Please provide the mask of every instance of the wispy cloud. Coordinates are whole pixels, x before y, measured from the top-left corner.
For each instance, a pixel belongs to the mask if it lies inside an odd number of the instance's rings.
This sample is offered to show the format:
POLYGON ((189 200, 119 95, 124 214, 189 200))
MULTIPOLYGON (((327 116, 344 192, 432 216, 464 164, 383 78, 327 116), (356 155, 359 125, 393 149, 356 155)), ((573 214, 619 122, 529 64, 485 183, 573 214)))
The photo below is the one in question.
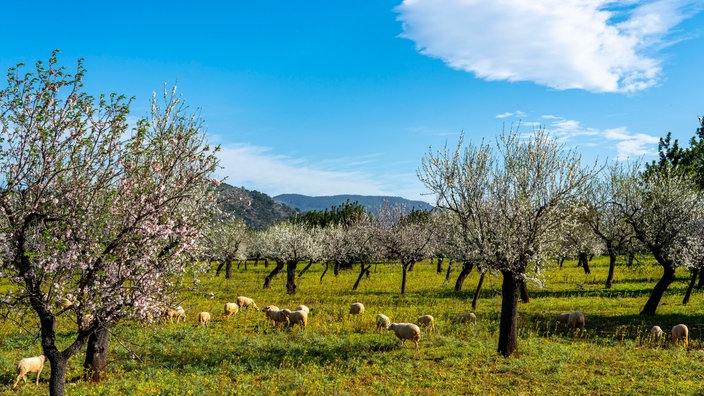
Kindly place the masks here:
POLYGON ((220 177, 227 176, 226 182, 231 185, 240 186, 261 191, 273 196, 284 193, 298 193, 315 196, 322 195, 351 194, 376 195, 393 195, 381 182, 360 171, 337 171, 328 169, 322 164, 313 164, 306 160, 272 153, 271 148, 238 144, 222 146, 219 157, 223 168, 220 177))
POLYGON ((701 0, 652 0, 648 1, 628 0, 538 0, 534 1, 512 0, 405 0, 396 9, 403 24, 402 37, 413 40, 422 54, 441 59, 453 68, 474 73, 477 77, 488 80, 530 81, 557 89, 582 89, 594 92, 634 92, 656 85, 663 68, 656 52, 679 38, 671 37, 672 29, 685 19, 693 16, 704 8, 701 0))

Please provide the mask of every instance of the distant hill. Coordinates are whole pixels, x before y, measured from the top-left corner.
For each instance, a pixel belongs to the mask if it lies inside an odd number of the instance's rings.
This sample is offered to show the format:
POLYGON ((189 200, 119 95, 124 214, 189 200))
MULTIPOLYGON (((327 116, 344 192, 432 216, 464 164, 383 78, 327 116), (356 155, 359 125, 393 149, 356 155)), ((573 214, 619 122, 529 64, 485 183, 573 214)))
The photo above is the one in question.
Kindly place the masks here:
POLYGON ((430 210, 434 207, 426 202, 420 201, 414 201, 399 197, 387 196, 342 195, 312 197, 298 194, 283 194, 273 197, 274 201, 299 211, 304 212, 315 210, 319 211, 331 208, 333 206, 339 206, 343 204, 347 201, 352 202, 357 202, 364 207, 370 213, 378 212, 381 207, 387 202, 392 205, 400 204, 409 209, 417 209, 430 210))
POLYGON ((220 195, 218 201, 220 208, 227 213, 230 213, 243 220, 249 227, 259 230, 264 229, 271 225, 285 220, 295 213, 292 209, 284 204, 276 202, 269 196, 261 192, 249 190, 232 186, 222 182, 218 187, 218 191, 220 195))

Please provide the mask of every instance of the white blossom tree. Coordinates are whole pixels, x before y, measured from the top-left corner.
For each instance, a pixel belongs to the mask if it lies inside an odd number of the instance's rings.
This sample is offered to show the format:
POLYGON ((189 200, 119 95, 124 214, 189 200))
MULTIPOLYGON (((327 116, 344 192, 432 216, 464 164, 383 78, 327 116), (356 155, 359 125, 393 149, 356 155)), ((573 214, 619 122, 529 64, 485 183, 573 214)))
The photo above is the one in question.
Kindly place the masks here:
POLYGON ((580 155, 549 136, 545 130, 539 129, 526 138, 513 131, 500 135, 495 147, 485 143, 464 147, 461 137, 455 150, 447 149, 433 152, 432 148, 423 160, 419 175, 420 180, 437 195, 437 206, 452 211, 456 215, 465 235, 465 239, 490 267, 502 273, 502 305, 499 334, 498 352, 507 357, 517 353, 517 316, 518 300, 522 285, 531 276, 539 280, 539 271, 527 273, 528 265, 539 265, 553 253, 554 247, 564 227, 575 222, 575 207, 572 203, 580 194, 593 172, 582 167, 580 155))
POLYGON ((615 177, 617 196, 616 202, 622 217, 630 226, 634 235, 650 252, 663 270, 663 274, 653 289, 649 298, 641 311, 642 315, 654 315, 661 299, 668 287, 675 279, 676 268, 686 264, 690 252, 694 247, 688 245, 697 241, 689 237, 689 233, 696 229, 703 217, 704 209, 704 202, 693 178, 687 174, 670 167, 655 168, 648 172, 642 172, 639 163, 634 163, 629 168, 623 167, 615 177))
POLYGON ((128 131, 129 100, 117 95, 92 97, 83 90, 84 69, 80 60, 75 75, 58 66, 55 51, 46 65, 37 61, 35 72, 22 73, 23 64, 9 70, 6 88, 0 91, 0 125, 2 129, 0 148, 0 245, 4 252, 1 275, 14 284, 15 296, 3 299, 13 305, 29 304, 39 320, 42 350, 51 364, 50 395, 64 395, 67 361, 89 342, 86 365, 97 373, 104 369, 108 329, 124 317, 148 317, 171 298, 177 281, 189 263, 187 253, 194 248, 206 218, 205 210, 212 202, 208 178, 218 164, 214 152, 205 142, 199 116, 191 114, 174 92, 164 92, 163 103, 154 96, 151 116, 140 120, 134 130, 128 131), (73 303, 70 311, 76 315, 72 328, 59 328, 60 299, 70 298, 73 303), (57 331, 73 332, 75 339, 63 350, 59 350, 56 341, 57 331))
POLYGON ((287 279, 286 286, 288 294, 295 294, 297 290, 297 286, 295 282, 295 272, 299 261, 312 259, 316 259, 322 256, 321 251, 321 233, 317 227, 308 227, 307 225, 284 222, 270 227, 260 236, 263 238, 263 255, 276 261, 277 265, 265 279, 264 288, 269 287, 272 279, 286 266, 287 274, 287 279))
POLYGON ((225 266, 225 278, 229 280, 232 276, 232 260, 246 260, 249 248, 248 245, 252 235, 251 231, 241 219, 234 219, 225 217, 210 224, 203 240, 205 255, 210 259, 215 260, 219 262, 216 272, 217 277, 223 266, 225 266))

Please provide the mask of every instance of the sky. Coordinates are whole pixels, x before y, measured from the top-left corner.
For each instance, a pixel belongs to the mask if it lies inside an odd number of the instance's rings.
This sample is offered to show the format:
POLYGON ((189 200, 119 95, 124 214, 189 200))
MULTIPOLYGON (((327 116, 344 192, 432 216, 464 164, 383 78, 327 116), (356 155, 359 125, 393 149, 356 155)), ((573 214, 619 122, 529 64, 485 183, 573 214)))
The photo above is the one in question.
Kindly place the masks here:
POLYGON ((425 155, 446 145, 454 146, 463 131, 467 142, 494 141, 501 132, 516 127, 525 133, 541 127, 582 153, 584 162, 657 158, 657 141, 668 132, 684 143, 694 136, 699 116, 704 115, 704 23, 704 0, 492 0, 247 1, 88 1, 2 2, 4 39, 0 40, 0 71, 24 62, 31 67, 37 60, 47 61, 53 49, 60 49, 59 62, 71 70, 84 58, 86 90, 93 95, 115 92, 136 98, 131 106, 135 118, 146 115, 152 93, 175 85, 189 106, 203 118, 209 142, 221 145, 219 175, 229 184, 269 194, 297 193, 314 196, 343 194, 388 195, 435 202, 416 175, 425 155))

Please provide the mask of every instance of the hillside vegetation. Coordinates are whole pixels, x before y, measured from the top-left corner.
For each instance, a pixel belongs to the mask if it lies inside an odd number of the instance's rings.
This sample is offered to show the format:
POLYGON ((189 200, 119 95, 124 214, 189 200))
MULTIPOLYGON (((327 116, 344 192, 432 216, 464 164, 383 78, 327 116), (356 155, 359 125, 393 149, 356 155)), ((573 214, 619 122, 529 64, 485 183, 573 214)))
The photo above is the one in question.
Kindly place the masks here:
MULTIPOLYGON (((661 272, 652 262, 618 270, 612 290, 603 287, 609 260, 594 258, 591 276, 568 260, 562 270, 553 267, 547 271, 545 288, 530 285, 531 302, 519 305, 519 358, 504 358, 495 352, 501 301, 501 276, 488 276, 477 309, 478 325, 454 324, 452 320, 457 314, 468 311, 478 275, 472 272, 461 292, 453 291, 453 283, 444 283, 445 274, 436 273, 434 264, 422 261, 409 273, 406 295, 399 295, 400 269, 398 264, 376 264, 355 293, 350 290, 357 271, 344 271, 336 278, 329 272, 319 281, 323 266, 316 264, 299 280, 298 293, 287 296, 284 276, 278 275, 270 289, 262 289, 263 278, 271 269, 261 263, 237 269, 232 279, 214 278, 212 271, 194 286, 190 281, 183 285, 182 303, 188 315, 186 323, 144 325, 126 321, 113 330, 107 380, 96 385, 82 381, 82 355, 70 359, 67 392, 72 395, 138 394, 143 395, 324 394, 354 395, 363 394, 403 395, 472 394, 506 395, 623 394, 700 394, 704 393, 703 293, 695 292, 688 306, 681 305, 688 273, 683 270, 667 293, 655 317, 637 315, 661 272), (312 308, 308 329, 275 329, 258 310, 243 311, 226 321, 222 316, 224 302, 234 301, 239 294, 254 298, 260 308, 269 304, 291 308, 303 303, 312 308), (376 332, 374 318, 380 312, 399 322, 410 322, 423 313, 436 316, 437 334, 423 331, 418 352, 409 343, 403 348, 391 332, 376 332), (656 323, 667 331, 678 322, 689 325, 691 339, 688 350, 666 341, 658 347, 649 344, 649 329, 656 323), (579 309, 586 314, 586 332, 573 334, 556 328, 554 321, 556 314, 579 309), (214 319, 210 327, 204 328, 195 323, 199 311, 211 311, 214 319), (358 301, 365 303, 366 314, 354 317, 348 316, 349 304, 358 301)), ((0 325, 0 372, 3 394, 28 395, 47 394, 49 367, 45 367, 39 387, 33 384, 34 374, 14 392, 10 389, 15 377, 15 365, 20 358, 39 354, 38 326, 31 315, 3 319, 0 325)), ((70 341, 71 334, 59 333, 59 344, 70 341)))

